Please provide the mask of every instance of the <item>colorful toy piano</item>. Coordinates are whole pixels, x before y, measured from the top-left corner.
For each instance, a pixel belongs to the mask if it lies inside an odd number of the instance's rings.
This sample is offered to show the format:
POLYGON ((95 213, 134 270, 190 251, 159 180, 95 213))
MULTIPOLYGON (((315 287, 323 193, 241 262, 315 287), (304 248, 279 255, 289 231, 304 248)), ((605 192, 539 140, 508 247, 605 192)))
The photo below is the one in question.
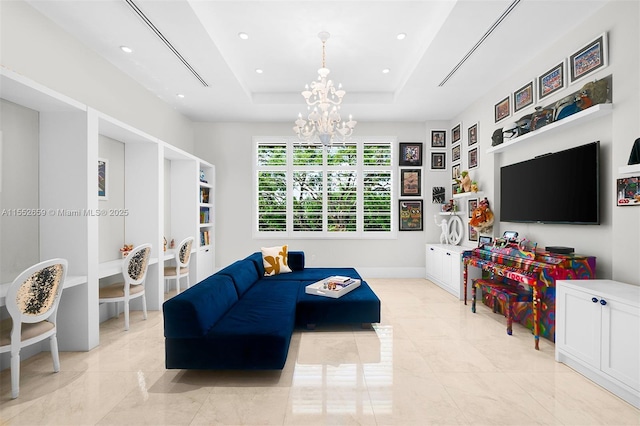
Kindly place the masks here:
POLYGON ((532 328, 535 340, 535 348, 539 350, 539 337, 541 336, 555 342, 555 280, 588 279, 594 279, 596 258, 591 256, 571 255, 559 254, 541 251, 525 251, 512 246, 498 248, 486 246, 463 252, 463 259, 464 267, 463 274, 465 305, 467 304, 468 266, 480 268, 483 272, 483 277, 499 283, 510 285, 516 290, 521 286, 529 287, 532 292, 532 303, 520 303, 513 313, 514 319, 527 327, 532 328))

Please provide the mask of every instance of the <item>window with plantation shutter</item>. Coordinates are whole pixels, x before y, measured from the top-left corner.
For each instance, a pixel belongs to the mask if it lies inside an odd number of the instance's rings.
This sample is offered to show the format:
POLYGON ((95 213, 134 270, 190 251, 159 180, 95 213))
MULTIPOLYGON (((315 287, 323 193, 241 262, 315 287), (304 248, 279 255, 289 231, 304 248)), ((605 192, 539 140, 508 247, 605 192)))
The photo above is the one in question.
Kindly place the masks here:
POLYGON ((394 210, 392 206, 394 179, 393 158, 395 142, 394 138, 372 138, 335 144, 327 148, 318 145, 301 143, 289 138, 255 138, 256 154, 256 193, 256 216, 255 235, 259 237, 340 238, 393 238, 394 210))

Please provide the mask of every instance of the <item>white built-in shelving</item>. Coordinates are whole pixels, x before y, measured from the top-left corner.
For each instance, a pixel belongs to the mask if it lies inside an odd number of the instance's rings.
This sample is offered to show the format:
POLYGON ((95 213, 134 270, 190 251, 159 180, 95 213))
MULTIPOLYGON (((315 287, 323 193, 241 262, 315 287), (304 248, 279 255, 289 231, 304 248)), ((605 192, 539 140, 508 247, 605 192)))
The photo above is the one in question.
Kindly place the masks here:
MULTIPOLYGON (((99 139, 104 136, 124 144, 124 198, 126 214, 124 221, 124 241, 137 245, 148 242, 152 244, 152 258, 146 282, 147 307, 151 310, 160 310, 164 299, 163 262, 167 257, 163 250, 165 209, 170 209, 170 235, 177 242, 188 236, 196 238, 193 260, 197 266, 191 277, 192 285, 214 271, 215 208, 215 170, 214 166, 157 138, 28 79, 12 71, 0 67, 0 98, 33 110, 39 114, 39 193, 39 209, 53 212, 64 211, 96 212, 102 210, 97 193, 98 181, 97 170, 99 139), (199 189, 203 184, 209 188, 208 202, 200 203, 199 189), (208 245, 201 247, 199 243, 202 230, 209 231, 208 245), (209 210, 207 223, 199 223, 201 207, 209 210), (200 183, 200 170, 204 170, 208 183, 200 183), (167 161, 171 165, 165 170, 167 161)), ((99 344, 100 307, 98 301, 98 291, 105 269, 99 259, 100 219, 96 214, 74 215, 49 214, 39 218, 38 244, 40 260, 56 257, 66 258, 70 264, 58 315, 58 342, 61 350, 83 351, 90 350, 99 344)), ((112 264, 119 262, 115 252, 112 264)), ((12 244, 3 240, 1 244, 12 244)))
POLYGON ((636 164, 634 165, 630 165, 620 166, 618 170, 618 173, 622 175, 623 174, 640 174, 640 164, 636 164))

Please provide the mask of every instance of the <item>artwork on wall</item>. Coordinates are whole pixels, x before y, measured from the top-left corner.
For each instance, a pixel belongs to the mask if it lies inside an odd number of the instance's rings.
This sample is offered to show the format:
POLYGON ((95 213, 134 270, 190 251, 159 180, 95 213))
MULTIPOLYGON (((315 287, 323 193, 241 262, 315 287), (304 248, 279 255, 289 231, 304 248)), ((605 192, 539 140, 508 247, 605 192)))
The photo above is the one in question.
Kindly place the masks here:
POLYGON ((434 148, 445 148, 446 146, 446 130, 432 130, 431 133, 431 147, 434 148))
POLYGON ((597 38, 573 54, 569 57, 570 77, 571 84, 577 81, 591 73, 597 70, 608 66, 608 52, 607 33, 603 33, 597 38))
POLYGON ((445 188, 443 187, 432 187, 432 203, 435 204, 443 204, 445 201, 445 188))
POLYGON ((474 124, 468 128, 468 146, 472 146, 478 142, 478 123, 474 124))
POLYGON ((460 163, 459 163, 452 165, 452 180, 455 180, 460 179, 461 175, 461 167, 460 163))
POLYGON ((472 213, 478 206, 478 198, 473 198, 468 200, 468 218, 470 218, 472 217, 472 213))
POLYGON ((473 227, 469 224, 468 225, 468 237, 469 241, 478 241, 478 231, 473 227))
POLYGON ((534 88, 534 81, 531 81, 513 93, 514 105, 514 113, 515 113, 533 104, 535 95, 534 88))
POLYGON ((459 144, 457 145, 452 147, 452 162, 459 161, 461 157, 461 145, 459 144))
POLYGON ((98 160, 98 196, 99 200, 108 200, 108 180, 107 182, 108 174, 108 160, 100 158, 98 160))
POLYGON ((468 151, 468 161, 469 169, 472 169, 478 167, 478 148, 476 147, 468 151))
POLYGON ((460 141, 461 137, 461 133, 462 123, 460 123, 458 124, 452 128, 452 144, 457 142, 460 141))
POLYGON ((627 178, 621 178, 617 179, 617 206, 640 206, 640 177, 629 177, 627 178))
POLYGON ((564 70, 564 60, 552 68, 538 77, 538 99, 542 99, 564 88, 566 82, 564 70))
POLYGON ((400 155, 399 166, 422 166, 422 143, 400 143, 400 155))
POLYGON ((510 115, 510 96, 503 99, 496 104, 494 108, 494 117, 496 123, 504 119, 510 115))
POLYGON ((401 196, 421 196, 421 169, 401 169, 401 196))
POLYGON ((431 155, 431 170, 446 170, 446 153, 444 152, 432 152, 431 155))
POLYGON ((399 231, 421 231, 423 228, 423 200, 399 200, 400 219, 399 226, 399 231))

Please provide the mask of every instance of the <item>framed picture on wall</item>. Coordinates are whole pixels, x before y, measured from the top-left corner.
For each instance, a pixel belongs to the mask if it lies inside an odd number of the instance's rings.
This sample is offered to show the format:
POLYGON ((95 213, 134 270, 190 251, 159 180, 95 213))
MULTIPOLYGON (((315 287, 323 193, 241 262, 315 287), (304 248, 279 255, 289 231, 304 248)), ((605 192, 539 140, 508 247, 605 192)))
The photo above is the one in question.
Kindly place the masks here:
POLYGON ((468 128, 468 146, 475 145, 478 141, 478 123, 474 124, 468 128))
POLYGON ((462 123, 460 123, 458 124, 452 128, 452 143, 455 143, 461 140, 461 129, 462 123))
POLYGON ((472 198, 467 201, 468 203, 468 218, 470 218, 472 217, 472 213, 478 206, 478 198, 472 198))
POLYGON ((431 147, 434 148, 442 148, 446 147, 446 130, 432 130, 431 133, 431 147))
POLYGON ((108 200, 108 159, 98 158, 98 200, 108 200))
POLYGON ((460 179, 461 175, 461 167, 460 163, 459 163, 452 165, 452 180, 455 180, 460 179))
POLYGON ((468 151, 468 161, 469 169, 477 168, 478 166, 478 148, 476 147, 468 151))
POLYGON ((534 91, 534 81, 531 81, 513 93, 514 105, 514 113, 515 113, 533 104, 535 92, 534 91))
POLYGON ((445 187, 432 187, 432 203, 435 204, 443 204, 445 201, 445 187))
POLYGON ((423 200, 399 200, 399 208, 400 214, 399 231, 422 231, 423 227, 423 200))
POLYGON ((607 33, 603 33, 597 38, 570 56, 569 60, 570 68, 570 80, 571 84, 577 81, 591 73, 597 70, 608 66, 608 52, 607 33))
POLYGON ((468 223, 468 237, 469 241, 474 241, 474 242, 478 241, 478 234, 477 230, 470 225, 468 223))
POLYGON ((421 169, 401 169, 401 196, 421 196, 421 169))
POLYGON ((566 82, 564 70, 564 60, 552 68, 538 77, 538 99, 540 100, 564 88, 566 82))
POLYGON ((423 143, 400 143, 400 155, 399 166, 422 166, 422 151, 423 143))
POLYGON ((431 155, 431 170, 446 170, 446 153, 444 152, 432 152, 431 155))
POLYGON ((459 161, 461 157, 461 145, 459 144, 457 145, 452 147, 452 157, 451 161, 459 161))
POLYGON ((498 102, 494 107, 494 117, 496 123, 502 120, 510 115, 510 96, 507 97, 498 102))

